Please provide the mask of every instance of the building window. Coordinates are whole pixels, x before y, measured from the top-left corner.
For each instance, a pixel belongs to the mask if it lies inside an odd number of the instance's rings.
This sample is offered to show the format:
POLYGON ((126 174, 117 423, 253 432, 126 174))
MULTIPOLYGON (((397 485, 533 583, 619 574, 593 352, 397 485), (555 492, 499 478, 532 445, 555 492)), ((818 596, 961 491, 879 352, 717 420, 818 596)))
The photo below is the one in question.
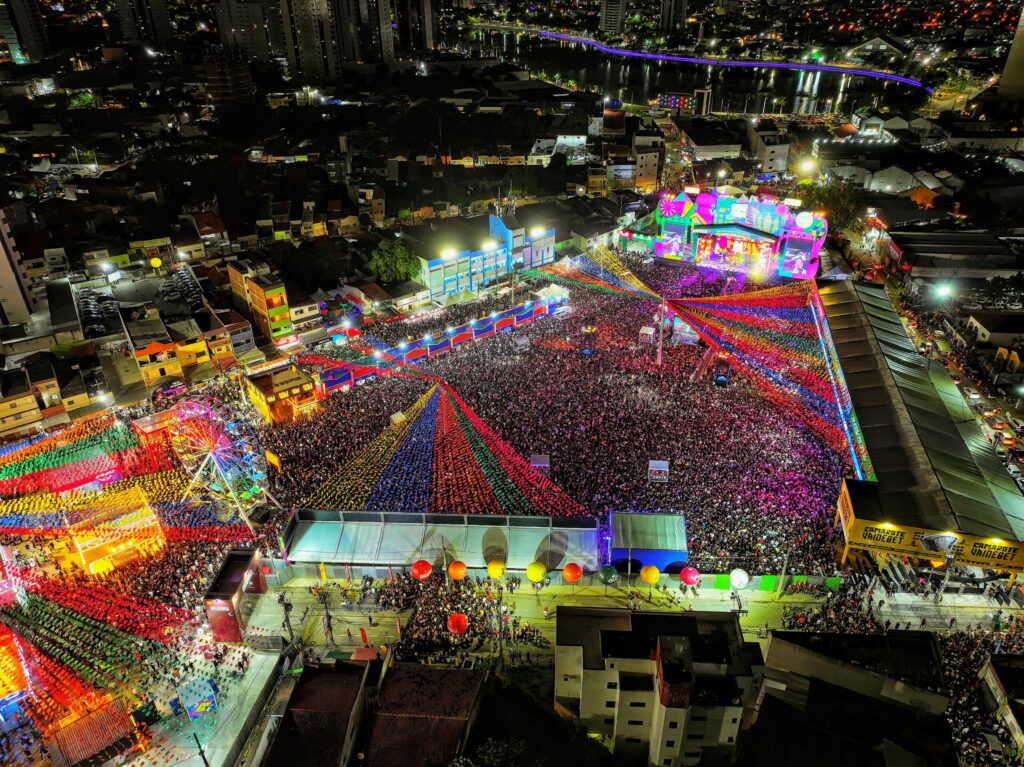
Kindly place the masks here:
POLYGON ((694 715, 690 717, 690 721, 697 722, 702 722, 707 721, 707 717, 702 715, 694 715))
POLYGON ((640 743, 641 741, 642 740, 638 737, 628 737, 624 740, 629 743, 640 743))
POLYGON ((669 730, 670 729, 677 729, 678 727, 678 722, 676 721, 670 721, 668 725, 669 730))
POLYGON ((732 744, 735 740, 734 736, 729 736, 728 738, 728 742, 732 744))
POLYGON ((613 724, 614 720, 613 718, 605 718, 604 720, 604 724, 609 726, 613 724))
POLYGON ((703 733, 691 733, 693 732, 687 734, 687 739, 694 740, 703 740, 703 733))
POLYGON ((646 702, 640 701, 633 701, 635 702, 630 702, 629 706, 632 708, 646 708, 646 702))
POLYGON ((732 718, 731 722, 734 724, 738 723, 738 718, 732 718))
POLYGON ((614 708, 615 706, 615 701, 613 700, 608 700, 610 701, 606 701, 605 706, 607 708, 614 708))
POLYGON ((617 682, 608 682, 607 685, 607 689, 617 689, 617 682))
POLYGON ((667 758, 663 760, 663 765, 665 765, 665 767, 670 767, 672 763, 672 759, 671 758, 667 758))
POLYGON ((675 740, 670 740, 666 741, 665 746, 667 748, 674 748, 675 744, 675 740))
POLYGON ((633 726, 643 726, 644 722, 641 720, 628 720, 628 725, 633 726))

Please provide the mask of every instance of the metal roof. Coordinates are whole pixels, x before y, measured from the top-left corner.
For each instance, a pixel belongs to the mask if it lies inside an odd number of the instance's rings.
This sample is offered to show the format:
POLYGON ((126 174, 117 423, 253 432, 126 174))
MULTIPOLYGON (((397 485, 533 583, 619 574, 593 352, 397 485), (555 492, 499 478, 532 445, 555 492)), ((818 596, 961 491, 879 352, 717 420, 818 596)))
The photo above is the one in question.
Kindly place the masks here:
POLYGON ((951 530, 978 536, 1024 539, 1024 499, 978 428, 976 420, 943 365, 919 355, 884 289, 842 281, 823 284, 819 289, 833 339, 879 483, 849 483, 857 517, 942 531, 951 530))

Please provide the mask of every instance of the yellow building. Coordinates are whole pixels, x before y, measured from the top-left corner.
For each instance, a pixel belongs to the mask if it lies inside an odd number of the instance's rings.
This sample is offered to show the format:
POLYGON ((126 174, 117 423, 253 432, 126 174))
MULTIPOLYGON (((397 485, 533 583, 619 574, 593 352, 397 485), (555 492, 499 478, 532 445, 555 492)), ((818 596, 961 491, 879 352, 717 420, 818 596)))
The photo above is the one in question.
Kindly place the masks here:
POLYGON ((174 377, 183 378, 183 371, 176 352, 176 345, 172 342, 152 341, 143 348, 135 350, 135 359, 144 383, 147 387, 155 385, 160 379, 167 377, 174 377))
POLYGON ((313 414, 319 407, 318 388, 314 379, 295 366, 288 366, 276 370, 247 377, 245 381, 247 394, 254 407, 268 423, 287 423, 313 414))
POLYGON ((29 379, 27 371, 22 368, 0 371, 0 440, 19 437, 38 432, 41 428, 42 416, 39 405, 29 379))

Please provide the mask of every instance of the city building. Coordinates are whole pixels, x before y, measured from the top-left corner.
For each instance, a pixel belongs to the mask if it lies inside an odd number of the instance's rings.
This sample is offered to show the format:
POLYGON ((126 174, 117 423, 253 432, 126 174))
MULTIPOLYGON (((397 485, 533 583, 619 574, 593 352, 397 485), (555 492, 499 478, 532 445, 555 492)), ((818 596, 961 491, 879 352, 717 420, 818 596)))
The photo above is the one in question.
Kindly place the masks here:
POLYGON ((435 37, 437 33, 436 18, 432 8, 432 0, 395 0, 394 8, 395 12, 395 21, 396 43, 402 48, 413 51, 426 51, 433 50, 435 37))
POLYGON ((266 263, 249 261, 245 258, 227 263, 227 269, 233 305, 238 309, 247 314, 249 313, 249 293, 248 280, 255 277, 269 275, 271 270, 266 263))
POLYGON ((279 348, 285 347, 297 342, 298 338, 291 317, 285 285, 280 279, 272 275, 268 274, 245 278, 251 319, 262 336, 279 348))
POLYGON ((944 713, 949 703, 936 636, 930 632, 890 632, 880 635, 773 631, 768 644, 764 685, 753 723, 735 763, 743 767, 808 764, 951 765, 958 764, 944 713), (780 737, 780 733, 791 733, 792 737, 780 737))
MULTIPOLYGON (((1018 655, 992 654, 979 674, 982 684, 982 698, 989 713, 1005 727, 1009 738, 1019 753, 1024 749, 1024 693, 1024 656, 1018 655)), ((998 737, 986 734, 986 739, 996 755, 1002 750, 998 737)))
POLYGON ((607 33, 618 34, 622 33, 627 11, 627 4, 626 0, 602 0, 601 7, 600 30, 607 33))
POLYGON ((358 60, 365 62, 390 63, 394 61, 394 37, 391 19, 390 0, 359 0, 360 35, 358 60))
POLYGON ((214 105, 219 105, 251 101, 255 90, 248 62, 240 54, 224 51, 219 52, 209 52, 204 55, 203 66, 208 97, 214 105))
POLYGON ((166 0, 117 0, 117 7, 121 28, 122 37, 127 40, 136 40, 149 42, 162 43, 171 37, 172 32, 166 0))
POLYGON ((661 5, 661 10, 660 27, 663 32, 676 32, 684 30, 686 22, 688 5, 687 0, 662 0, 661 5))
POLYGON ((24 368, 0 369, 0 441, 28 435, 39 431, 42 423, 42 415, 27 372, 24 368))
POLYGON ((22 255, 13 237, 5 212, 0 208, 0 284, 0 327, 23 324, 29 321, 33 306, 22 264, 22 255))
POLYGON ((338 57, 335 22, 329 0, 281 0, 281 13, 284 30, 284 40, 290 75, 293 79, 311 82, 335 80, 338 75, 338 57))
POLYGON ((317 410, 319 401, 316 384, 313 378, 294 365, 284 367, 244 378, 247 395, 255 408, 268 423, 287 423, 312 414, 317 410))
POLYGON ((0 0, 0 37, 5 42, 10 60, 17 64, 25 64, 41 60, 48 53, 49 43, 39 4, 36 0, 0 0))
POLYGON ((1024 100, 1024 15, 1022 15, 1018 23, 1010 49, 997 87, 999 98, 1005 100, 1024 100))
POLYGON ((283 40, 275 39, 283 36, 280 17, 280 8, 278 4, 267 0, 220 0, 216 7, 218 29, 223 46, 228 50, 237 52, 249 60, 270 61, 283 40))
POLYGON ((555 707, 559 712, 579 721, 593 737, 598 738, 614 753, 616 760, 630 760, 656 767, 679 767, 701 763, 702 757, 722 759, 734 753, 761 686, 764 663, 759 644, 745 641, 736 613, 716 612, 670 613, 560 606, 557 612, 555 659, 555 707))
POLYGON ((772 120, 762 120, 748 122, 747 132, 748 146, 759 164, 759 169, 765 173, 785 173, 789 165, 790 145, 778 127, 772 120))

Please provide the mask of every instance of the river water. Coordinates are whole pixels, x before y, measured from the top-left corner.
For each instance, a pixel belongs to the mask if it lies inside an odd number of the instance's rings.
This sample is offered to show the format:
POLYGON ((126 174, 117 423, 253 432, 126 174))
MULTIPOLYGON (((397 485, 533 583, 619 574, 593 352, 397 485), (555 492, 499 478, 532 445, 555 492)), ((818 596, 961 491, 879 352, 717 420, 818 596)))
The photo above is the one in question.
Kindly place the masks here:
POLYGON ((531 69, 545 79, 567 84, 572 80, 579 88, 597 90, 612 98, 634 103, 646 103, 664 93, 689 94, 698 89, 711 88, 712 111, 813 115, 831 111, 852 112, 856 107, 875 104, 882 105, 907 97, 910 88, 896 84, 839 74, 770 69, 734 69, 631 59, 603 54, 583 45, 542 38, 520 32, 474 28, 458 36, 444 38, 445 47, 465 53, 494 58, 531 69))

